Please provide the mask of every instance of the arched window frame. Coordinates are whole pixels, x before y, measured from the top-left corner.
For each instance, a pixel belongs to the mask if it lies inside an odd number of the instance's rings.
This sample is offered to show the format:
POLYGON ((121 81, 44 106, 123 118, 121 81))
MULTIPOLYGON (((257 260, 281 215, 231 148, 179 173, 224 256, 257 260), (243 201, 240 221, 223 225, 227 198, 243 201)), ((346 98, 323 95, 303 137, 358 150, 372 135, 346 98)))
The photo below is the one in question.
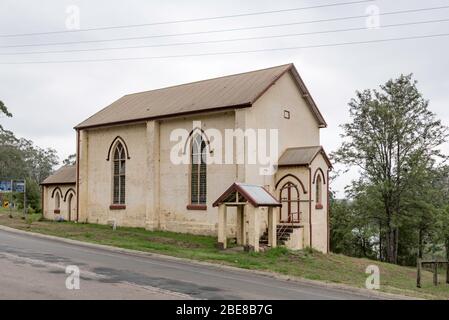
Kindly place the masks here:
POLYGON ((207 202, 207 141, 201 133, 197 133, 191 136, 190 157, 191 162, 190 171, 190 204, 193 206, 205 206, 207 202))
POLYGON ((128 158, 125 146, 120 139, 116 143, 113 149, 112 158, 112 195, 112 201, 113 205, 118 206, 116 205, 122 206, 126 204, 126 162, 128 158))
POLYGON ((315 198, 316 206, 315 204, 316 209, 322 209, 323 207, 323 196, 322 192, 323 186, 323 180, 321 174, 318 174, 316 178, 315 187, 316 187, 315 192, 315 198))
POLYGON ((59 191, 57 191, 55 195, 55 210, 60 210, 61 204, 61 196, 59 191))

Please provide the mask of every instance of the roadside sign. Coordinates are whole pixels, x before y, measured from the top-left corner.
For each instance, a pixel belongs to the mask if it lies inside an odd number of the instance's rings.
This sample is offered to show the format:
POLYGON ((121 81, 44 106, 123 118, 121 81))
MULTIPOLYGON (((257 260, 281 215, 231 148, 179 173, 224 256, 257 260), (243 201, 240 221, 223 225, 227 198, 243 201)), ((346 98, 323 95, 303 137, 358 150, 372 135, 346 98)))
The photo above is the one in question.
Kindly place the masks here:
POLYGON ((17 180, 18 181, 13 181, 13 185, 12 188, 13 192, 22 193, 26 192, 25 191, 25 181, 17 180))
MULTIPOLYGON (((17 180, 11 179, 13 180, 0 180, 0 194, 5 193, 11 193, 13 192, 18 193, 22 193, 24 198, 23 202, 24 206, 24 213, 26 216, 27 212, 27 208, 26 187, 26 181, 25 179, 17 180)), ((2 208, 7 208, 10 206, 9 201, 6 200, 2 202, 0 198, 0 204, 4 207, 2 208)))
POLYGON ((12 193, 10 192, 24 193, 25 191, 25 181, 23 180, 0 180, 0 193, 12 193))
POLYGON ((0 180, 0 193, 7 193, 12 192, 12 181, 10 180, 0 180))

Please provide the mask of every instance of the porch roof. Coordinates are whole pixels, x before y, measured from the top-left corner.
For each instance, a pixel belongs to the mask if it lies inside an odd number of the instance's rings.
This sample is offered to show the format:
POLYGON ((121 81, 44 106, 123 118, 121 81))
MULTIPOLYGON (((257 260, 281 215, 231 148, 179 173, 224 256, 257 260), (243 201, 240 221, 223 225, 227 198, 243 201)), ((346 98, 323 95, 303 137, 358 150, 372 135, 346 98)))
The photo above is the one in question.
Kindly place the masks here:
POLYGON ((300 147, 290 148, 286 149, 284 153, 281 156, 278 161, 278 167, 289 166, 303 166, 310 165, 319 154, 323 155, 324 159, 330 168, 332 168, 332 164, 322 146, 310 146, 306 147, 300 147))
POLYGON ((282 206, 263 186, 234 182, 213 204, 213 206, 216 207, 224 203, 229 202, 233 202, 237 203, 241 202, 246 201, 250 203, 255 207, 280 207, 282 206))

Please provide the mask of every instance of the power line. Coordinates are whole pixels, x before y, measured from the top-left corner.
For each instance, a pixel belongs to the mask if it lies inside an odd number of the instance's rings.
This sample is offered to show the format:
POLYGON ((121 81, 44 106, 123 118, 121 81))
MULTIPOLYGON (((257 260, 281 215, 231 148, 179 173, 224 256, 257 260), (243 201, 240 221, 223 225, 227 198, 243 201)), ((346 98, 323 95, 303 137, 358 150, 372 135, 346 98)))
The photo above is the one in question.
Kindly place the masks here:
POLYGON ((103 62, 126 61, 148 60, 161 59, 183 58, 190 57, 197 57, 240 54, 283 51, 329 47, 336 47, 350 45, 368 44, 410 40, 445 37, 449 36, 449 33, 444 33, 440 34, 434 34, 419 36, 403 37, 363 41, 359 41, 335 43, 316 45, 272 48, 249 50, 204 53, 196 54, 168 55, 162 56, 133 57, 123 58, 90 59, 78 60, 41 61, 13 62, 0 62, 0 65, 18 65, 41 64, 75 63, 92 62, 103 62))
MULTIPOLYGON (((109 42, 133 40, 139 40, 157 38, 175 37, 180 36, 196 35, 218 33, 237 31, 261 29, 278 27, 300 25, 317 23, 341 21, 355 19, 366 18, 371 16, 369 15, 357 15, 353 16, 349 16, 315 20, 303 21, 288 23, 277 24, 247 27, 213 30, 193 32, 169 34, 155 35, 136 37, 126 37, 109 39, 93 40, 72 41, 66 42, 55 42, 35 44, 4 45, 3 44, 0 48, 11 48, 30 47, 47 46, 64 45, 81 44, 94 43, 109 42)), ((384 16, 409 13, 448 9, 449 5, 445 6, 403 10, 380 13, 379 16, 384 16)))
MULTIPOLYGON (((86 52, 115 50, 136 49, 149 48, 178 46, 203 44, 224 43, 229 42, 244 41, 268 39, 300 36, 322 34, 356 31, 370 30, 365 27, 360 27, 356 28, 350 28, 329 30, 298 33, 294 33, 268 36, 248 37, 228 39, 218 40, 212 40, 192 42, 183 42, 164 44, 145 45, 133 46, 103 48, 81 49, 70 49, 64 50, 42 51, 0 53, 0 56, 11 55, 27 55, 42 54, 65 53, 86 52)), ((448 22, 449 18, 445 19, 429 20, 423 21, 383 25, 382 25, 381 29, 414 25, 419 25, 443 22, 448 22)))
POLYGON ((68 33, 81 32, 94 31, 116 29, 130 28, 161 25, 174 24, 190 22, 195 22, 213 20, 232 18, 261 15, 305 10, 322 8, 331 7, 343 6, 355 4, 359 4, 376 1, 377 0, 362 0, 360 1, 354 1, 346 2, 334 3, 304 7, 293 8, 249 13, 209 17, 189 19, 168 21, 151 23, 129 25, 109 26, 75 30, 65 30, 42 32, 15 34, 0 35, 0 37, 16 37, 29 36, 42 35, 57 34, 68 33))

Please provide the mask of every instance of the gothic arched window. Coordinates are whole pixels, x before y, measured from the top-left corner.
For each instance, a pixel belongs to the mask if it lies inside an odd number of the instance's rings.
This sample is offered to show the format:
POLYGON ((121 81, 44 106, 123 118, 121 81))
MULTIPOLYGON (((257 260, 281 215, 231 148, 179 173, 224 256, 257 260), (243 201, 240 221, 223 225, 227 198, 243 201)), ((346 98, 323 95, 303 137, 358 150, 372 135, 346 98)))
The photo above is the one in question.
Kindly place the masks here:
POLYGON ((191 147, 191 175, 190 179, 191 193, 191 204, 206 204, 207 192, 207 176, 206 153, 206 143, 201 134, 197 134, 192 140, 191 147))
POLYGON ((61 196, 60 196, 59 192, 56 192, 55 199, 55 210, 59 210, 60 208, 60 200, 61 196))
POLYGON ((321 205, 322 207, 322 179, 320 174, 319 173, 316 179, 316 206, 320 207, 321 205))
POLYGON ((126 153, 124 148, 121 142, 118 142, 116 146, 114 151, 113 164, 113 204, 118 205, 125 205, 126 187, 126 153))

